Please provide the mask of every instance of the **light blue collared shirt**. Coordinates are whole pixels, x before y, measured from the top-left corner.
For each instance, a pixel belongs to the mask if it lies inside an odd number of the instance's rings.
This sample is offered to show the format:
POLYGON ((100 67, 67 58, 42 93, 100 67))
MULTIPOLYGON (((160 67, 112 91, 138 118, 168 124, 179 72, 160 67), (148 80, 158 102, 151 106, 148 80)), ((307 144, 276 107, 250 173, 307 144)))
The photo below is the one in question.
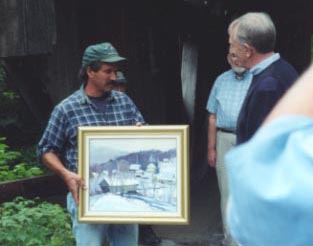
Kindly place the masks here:
POLYGON ((267 58, 250 69, 250 71, 253 75, 254 76, 260 73, 269 66, 273 63, 279 59, 280 59, 280 54, 278 53, 276 53, 271 56, 267 58))
POLYGON ((248 71, 245 72, 242 77, 237 77, 233 70, 231 69, 219 75, 215 81, 208 100, 206 108, 208 112, 216 115, 216 127, 235 131, 237 125, 237 121, 240 110, 252 80, 252 74, 248 71))

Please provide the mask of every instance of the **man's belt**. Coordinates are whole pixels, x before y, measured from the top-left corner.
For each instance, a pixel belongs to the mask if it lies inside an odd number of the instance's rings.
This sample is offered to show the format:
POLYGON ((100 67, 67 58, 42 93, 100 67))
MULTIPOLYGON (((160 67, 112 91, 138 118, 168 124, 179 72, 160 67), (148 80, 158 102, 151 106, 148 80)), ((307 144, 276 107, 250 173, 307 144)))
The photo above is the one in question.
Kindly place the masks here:
POLYGON ((217 130, 225 133, 230 133, 234 134, 237 132, 234 130, 222 128, 217 128, 217 130))

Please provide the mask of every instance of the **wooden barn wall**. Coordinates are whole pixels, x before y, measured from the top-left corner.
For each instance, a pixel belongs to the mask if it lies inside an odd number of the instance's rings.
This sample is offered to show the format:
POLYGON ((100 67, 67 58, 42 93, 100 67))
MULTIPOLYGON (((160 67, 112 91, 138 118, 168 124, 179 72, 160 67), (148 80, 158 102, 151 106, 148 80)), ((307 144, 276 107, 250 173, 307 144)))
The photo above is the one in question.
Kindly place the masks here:
POLYGON ((56 32, 54 18, 54 6, 53 1, 49 0, 1 0, 0 3, 0 48, 0 57, 24 56, 29 55, 45 54, 52 51, 52 47, 56 40, 55 39, 56 32))
POLYGON ((81 48, 84 49, 87 45, 99 42, 109 41, 117 48, 120 53, 128 59, 123 69, 128 80, 128 92, 135 101, 149 123, 156 124, 175 122, 180 116, 181 109, 180 54, 179 38, 176 26, 176 19, 175 1, 166 5, 158 3, 158 1, 126 1, 118 0, 113 2, 107 1, 92 0, 87 2, 80 1, 79 23, 80 33, 80 38, 83 42, 81 48))
POLYGON ((2 64, 5 68, 9 77, 8 82, 19 91, 26 104, 37 121, 41 122, 45 120, 51 105, 49 97, 43 93, 40 82, 43 78, 42 73, 47 68, 44 63, 45 60, 43 54, 47 55, 52 52, 52 48, 56 41, 56 29, 54 19, 54 6, 53 1, 47 0, 37 0, 31 1, 25 0, 4 0, 0 2, 0 56, 2 59, 2 64))
POLYGON ((9 10, 8 17, 6 23, 1 23, 0 27, 5 29, 5 24, 12 28, 12 22, 19 23, 15 28, 9 29, 12 33, 9 35, 5 34, 2 38, 5 42, 0 43, 1 47, 0 52, 3 57, 3 63, 8 73, 8 82, 18 90, 30 110, 41 125, 44 126, 53 106, 79 86, 77 78, 77 74, 80 62, 80 57, 79 42, 77 30, 76 0, 66 1, 57 0, 55 1, 24 1, 19 6, 19 1, 10 1, 10 5, 5 5, 9 10), (22 40, 19 44, 15 44, 16 39, 22 40), (13 40, 12 44, 7 40, 13 40), (22 28, 24 33, 20 33, 22 28))
POLYGON ((192 179, 197 179, 208 170, 206 156, 207 122, 206 101, 215 78, 229 67, 225 59, 228 49, 227 25, 232 18, 248 11, 265 11, 270 13, 277 26, 278 37, 277 50, 301 72, 309 64, 312 32, 312 25, 310 20, 312 5, 309 0, 300 0, 292 4, 284 3, 284 11, 276 1, 261 2, 244 0, 233 1, 151 0, 117 0, 113 1, 103 0, 72 0, 62 1, 34 0, 34 6, 30 5, 31 0, 25 0, 21 6, 17 6, 21 0, 4 0, 0 2, 0 7, 6 6, 10 10, 1 14, 0 32, 6 30, 6 34, 0 37, 0 50, 12 80, 21 93, 39 121, 44 122, 55 104, 79 87, 77 75, 81 62, 81 56, 86 46, 100 42, 111 42, 117 48, 121 55, 128 58, 127 63, 122 67, 128 80, 128 93, 133 98, 149 124, 191 124, 191 165, 192 179), (35 23, 26 29, 25 16, 32 16, 33 23, 43 19, 36 32, 35 23), (14 37, 11 50, 7 41, 3 41, 5 35, 14 37), (47 16, 36 12, 45 7, 49 10, 47 16), (20 34, 25 42, 15 43, 20 34), (42 39, 42 43, 37 47, 33 44, 42 39), (5 28, 10 27, 11 35, 5 28), (53 9, 50 3, 54 3, 53 9), (191 74, 185 74, 188 70, 191 74))
POLYGON ((46 79, 42 82, 52 101, 53 105, 54 105, 80 87, 80 83, 78 80, 78 73, 81 63, 81 57, 80 42, 78 33, 77 0, 69 0, 65 1, 61 0, 55 0, 55 7, 56 13, 55 18, 57 30, 57 40, 56 44, 53 48, 53 52, 47 57, 47 63, 48 69, 46 73, 46 79))

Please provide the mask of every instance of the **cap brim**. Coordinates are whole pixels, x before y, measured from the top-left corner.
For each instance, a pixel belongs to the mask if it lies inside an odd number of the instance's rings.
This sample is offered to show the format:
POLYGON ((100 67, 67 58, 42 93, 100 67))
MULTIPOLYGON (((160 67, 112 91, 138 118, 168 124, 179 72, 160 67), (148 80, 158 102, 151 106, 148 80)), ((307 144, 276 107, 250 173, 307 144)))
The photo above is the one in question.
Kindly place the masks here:
POLYGON ((105 59, 101 59, 102 62, 113 63, 119 62, 127 60, 126 58, 118 56, 112 56, 114 57, 110 57, 105 59))

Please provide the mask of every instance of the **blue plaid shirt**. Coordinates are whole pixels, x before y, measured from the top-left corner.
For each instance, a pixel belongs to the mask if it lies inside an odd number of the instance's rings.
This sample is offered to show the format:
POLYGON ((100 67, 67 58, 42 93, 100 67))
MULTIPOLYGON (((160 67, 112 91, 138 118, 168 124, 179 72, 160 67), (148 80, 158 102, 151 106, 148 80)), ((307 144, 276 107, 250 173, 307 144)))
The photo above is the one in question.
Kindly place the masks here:
POLYGON ((235 130, 236 128, 238 116, 242 105, 252 80, 252 74, 248 71, 244 73, 242 77, 236 77, 235 72, 231 69, 219 75, 215 81, 208 100, 206 107, 208 112, 216 115, 216 127, 231 130, 235 130))
POLYGON ((134 125, 138 122, 144 123, 144 119, 134 103, 126 94, 113 90, 105 100, 104 108, 100 109, 89 99, 84 90, 83 85, 82 87, 60 103, 54 108, 45 131, 38 145, 38 155, 40 160, 43 153, 50 152, 57 154, 69 170, 77 173, 77 161, 78 157, 77 138, 78 126, 102 126, 111 125, 115 126, 120 125, 134 125))

